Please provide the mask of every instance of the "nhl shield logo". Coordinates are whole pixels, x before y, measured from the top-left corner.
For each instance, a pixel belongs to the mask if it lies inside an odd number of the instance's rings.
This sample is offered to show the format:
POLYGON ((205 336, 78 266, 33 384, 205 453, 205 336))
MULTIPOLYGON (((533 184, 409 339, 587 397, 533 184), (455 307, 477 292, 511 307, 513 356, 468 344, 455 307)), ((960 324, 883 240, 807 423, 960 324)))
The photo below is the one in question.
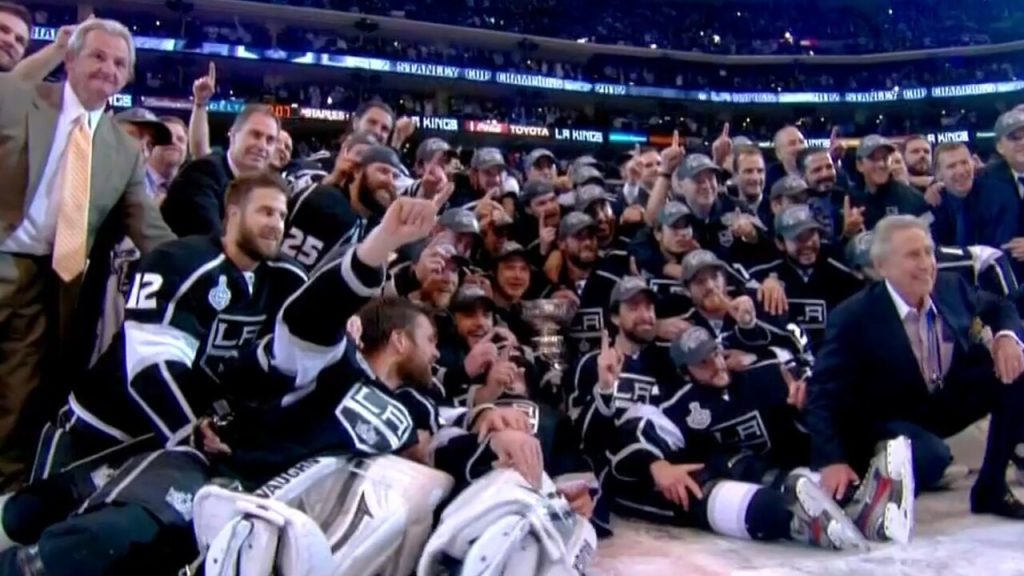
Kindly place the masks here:
POLYGON ((702 408, 698 402, 692 402, 689 404, 690 412, 686 419, 686 422, 689 427, 696 430, 703 430, 709 426, 711 419, 711 414, 709 410, 702 408))
POLYGON ((224 310, 230 303, 232 295, 227 286, 227 279, 225 275, 219 275, 217 286, 211 289, 208 294, 208 300, 212 307, 219 312, 224 310))

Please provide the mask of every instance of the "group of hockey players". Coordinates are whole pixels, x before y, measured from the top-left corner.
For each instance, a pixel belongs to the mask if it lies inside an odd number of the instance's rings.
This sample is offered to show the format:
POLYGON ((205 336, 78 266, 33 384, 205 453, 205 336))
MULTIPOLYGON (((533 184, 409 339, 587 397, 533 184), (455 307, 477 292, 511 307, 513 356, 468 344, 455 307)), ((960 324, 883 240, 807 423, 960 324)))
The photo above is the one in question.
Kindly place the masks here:
MULTIPOLYGON (((515 167, 500 149, 480 148, 465 155, 440 138, 392 137, 397 120, 386 103, 362 106, 336 156, 296 160, 274 149, 286 136, 269 110, 252 106, 232 126, 231 147, 182 166, 163 203, 165 219, 181 237, 132 262, 111 262, 116 289, 100 315, 124 320, 73 386, 65 406, 41 434, 29 482, 0 500, 0 573, 49 576, 158 573, 257 574, 583 574, 602 538, 612 534, 611 513, 754 540, 791 540, 828 549, 862 549, 874 542, 911 539, 915 488, 910 442, 902 436, 883 442, 859 471, 860 484, 835 498, 812 467, 813 442, 803 420, 816 354, 833 309, 874 280, 870 258, 871 228, 888 213, 925 215, 928 204, 886 201, 851 189, 835 149, 779 149, 789 173, 769 182, 762 150, 720 138, 708 155, 684 150, 678 138, 666 150, 635 149, 610 168, 587 155, 568 160, 536 148, 515 167), (196 174, 214 164, 227 167, 227 188, 198 189, 196 174), (256 124, 268 138, 245 139, 256 124)), ((948 246, 937 252, 941 265, 1006 298, 1018 290, 1005 257, 989 249, 948 246)), ((896 146, 867 137, 857 157, 896 146)))

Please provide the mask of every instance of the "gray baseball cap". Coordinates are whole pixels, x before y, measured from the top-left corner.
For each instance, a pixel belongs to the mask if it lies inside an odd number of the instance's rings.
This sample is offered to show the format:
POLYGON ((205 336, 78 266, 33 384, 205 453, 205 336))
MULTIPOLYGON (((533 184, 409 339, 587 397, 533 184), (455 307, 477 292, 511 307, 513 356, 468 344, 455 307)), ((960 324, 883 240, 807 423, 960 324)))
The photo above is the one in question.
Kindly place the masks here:
POLYGON ((806 196, 810 191, 808 184, 804 179, 797 176, 788 175, 775 182, 771 188, 769 197, 772 199, 784 197, 789 197, 806 196))
POLYGON ((745 146, 751 146, 755 144, 750 138, 743 136, 737 136, 732 139, 732 143, 734 147, 745 146))
POLYGON ((656 293, 651 289, 643 278, 636 276, 623 276, 616 284, 611 292, 610 301, 611 308, 614 309, 622 302, 627 301, 642 293, 648 294, 652 299, 656 299, 656 293))
POLYGON ((720 345, 707 329, 699 326, 692 326, 684 331, 679 337, 672 341, 669 352, 672 360, 676 368, 681 370, 688 366, 702 363, 706 360, 715 352, 721 349, 720 345))
POLYGON ((822 230, 822 226, 815 217, 808 205, 802 204, 796 204, 788 207, 776 216, 775 223, 775 230, 777 234, 788 240, 794 240, 802 233, 807 230, 813 229, 822 230))
POLYGON ((601 172, 592 166, 581 166, 572 173, 571 178, 573 185, 577 188, 589 183, 598 183, 603 187, 605 184, 605 179, 601 172))
POLYGON ((552 163, 556 163, 557 159, 551 151, 543 148, 538 148, 531 151, 525 158, 524 166, 527 168, 533 167, 536 163, 536 162, 542 158, 548 158, 552 163))
POLYGON ((114 121, 121 123, 127 123, 132 124, 149 131, 152 136, 152 144, 155 146, 165 146, 173 143, 173 136, 169 128, 152 112, 147 109, 138 107, 125 110, 114 115, 114 121))
POLYGON ((576 193, 576 200, 575 207, 576 211, 585 212, 596 202, 603 201, 609 202, 614 198, 606 193, 603 187, 595 184, 587 184, 578 189, 576 193))
POLYGON ((529 251, 519 243, 514 241, 506 241, 496 256, 495 261, 499 262, 512 257, 518 256, 523 258, 529 260, 529 251))
POLYGON ((722 173, 722 169, 713 162, 711 158, 703 154, 688 154, 679 169, 678 174, 681 179, 692 179, 701 172, 708 170, 712 170, 717 174, 722 173))
POLYGON ((856 154, 857 159, 863 159, 867 158, 877 150, 881 148, 888 148, 891 152, 896 150, 896 147, 885 137, 875 134, 871 134, 862 139, 857 149, 856 154))
POLYGON ((535 199, 547 195, 555 194, 555 189, 553 184, 547 180, 531 180, 526 182, 521 191, 519 197, 520 202, 526 207, 535 199))
POLYGON ((455 152, 447 142, 440 138, 434 137, 430 137, 421 142, 416 151, 415 160, 417 164, 430 162, 437 154, 443 152, 453 156, 455 152))
POLYGON ((865 231, 857 235, 848 242, 845 249, 845 254, 846 260, 850 267, 856 270, 861 270, 872 267, 870 251, 873 240, 873 232, 865 231))
POLYGON ((473 212, 464 208, 452 208, 444 212, 439 218, 437 223, 442 227, 453 231, 457 233, 472 234, 480 234, 479 222, 473 212))
POLYGON ((495 305, 494 301, 483 288, 476 284, 463 284, 456 292, 450 304, 450 309, 454 312, 464 311, 480 306, 493 311, 495 305))
POLYGON ((994 129, 996 140, 1001 139, 1013 132, 1024 127, 1024 108, 1018 107, 1002 114, 998 118, 995 124, 994 129))
POLYGON ((689 282, 701 271, 708 268, 716 268, 720 270, 725 270, 728 266, 712 252, 705 249, 699 249, 691 252, 684 257, 681 264, 682 270, 682 278, 683 282, 689 282))
POLYGON ((564 217, 559 225, 558 236, 558 240, 564 240, 588 228, 596 228, 598 224, 589 216, 580 212, 571 212, 564 217))
POLYGON ((664 207, 659 217, 660 226, 677 227, 681 221, 685 221, 683 228, 692 226, 692 213, 686 205, 677 201, 669 201, 664 207))
POLYGON ((470 167, 476 170, 483 170, 497 166, 506 167, 506 163, 501 151, 496 148, 488 147, 477 149, 474 153, 471 160, 470 167))

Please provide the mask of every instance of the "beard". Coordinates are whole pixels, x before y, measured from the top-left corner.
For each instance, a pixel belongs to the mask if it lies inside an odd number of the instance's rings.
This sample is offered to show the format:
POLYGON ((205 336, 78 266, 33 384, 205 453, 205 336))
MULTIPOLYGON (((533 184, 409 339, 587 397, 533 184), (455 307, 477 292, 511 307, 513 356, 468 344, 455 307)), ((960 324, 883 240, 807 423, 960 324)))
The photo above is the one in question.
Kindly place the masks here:
POLYGON ((724 295, 714 290, 702 298, 700 303, 701 307, 706 313, 717 316, 727 313, 729 308, 729 301, 724 295))
POLYGON ((372 189, 366 182, 365 175, 358 181, 358 196, 360 203, 375 215, 379 216, 383 215, 394 200, 396 196, 395 191, 386 189, 378 190, 372 189))
POLYGON ((245 226, 243 221, 242 230, 238 242, 238 248, 248 257, 256 261, 263 261, 270 260, 278 256, 280 245, 280 238, 276 238, 271 249, 268 240, 260 239, 260 234, 245 226))
POLYGON ((656 333, 654 324, 637 329, 634 325, 634 328, 629 330, 623 330, 623 336, 634 344, 641 345, 649 344, 655 340, 656 333))
POLYGON ((568 253, 567 257, 570 263, 575 267, 582 270, 590 270, 596 265, 597 257, 593 258, 588 261, 583 260, 581 253, 568 253))
POLYGON ((430 386, 433 378, 431 367, 429 364, 419 362, 413 357, 406 356, 401 359, 396 366, 396 374, 401 382, 419 388, 426 388, 430 386))

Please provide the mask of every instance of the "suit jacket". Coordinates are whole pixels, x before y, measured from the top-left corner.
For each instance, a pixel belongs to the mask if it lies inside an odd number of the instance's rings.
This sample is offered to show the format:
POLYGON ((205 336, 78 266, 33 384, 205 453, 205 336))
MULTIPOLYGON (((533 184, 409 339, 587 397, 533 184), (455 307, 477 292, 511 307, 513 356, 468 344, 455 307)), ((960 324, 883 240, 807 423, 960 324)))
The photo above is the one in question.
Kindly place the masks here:
MULTIPOLYGON (((808 386, 807 425, 812 437, 812 468, 847 461, 848 451, 862 431, 870 429, 873 423, 895 420, 923 421, 931 396, 898 313, 884 282, 875 282, 836 308, 827 323, 825 339, 817 356, 813 375, 808 386)), ((977 379, 994 377, 989 350, 977 341, 975 320, 979 319, 995 333, 1007 329, 1021 337, 1020 320, 1013 305, 1004 299, 976 289, 957 274, 939 273, 931 297, 944 326, 944 337, 952 340, 954 350, 951 365, 945 377, 945 386, 969 385, 977 379)))
POLYGON ((222 221, 224 214, 224 199, 227 188, 234 177, 227 160, 226 152, 214 152, 204 157, 196 159, 181 169, 169 186, 166 197, 161 207, 161 213, 169 226, 178 236, 220 234, 222 230, 222 221))
POLYGON ((1024 236, 1024 213, 1021 209, 1022 202, 1014 175, 1010 167, 1004 159, 998 158, 986 166, 981 174, 977 177, 975 186, 980 192, 983 199, 980 203, 983 218, 991 225, 982 230, 981 243, 998 248, 1015 237, 1024 236))
POLYGON ((938 206, 932 208, 932 213, 935 219, 931 226, 934 239, 937 244, 943 246, 954 246, 965 247, 983 243, 980 238, 991 221, 986 222, 983 218, 985 210, 981 204, 984 200, 976 184, 966 197, 959 201, 955 198, 946 201, 952 194, 946 190, 941 191, 942 203, 938 206), (964 224, 965 228, 963 242, 957 242, 957 222, 958 212, 961 208, 964 212, 964 224))
MULTIPOLYGON (((48 83, 32 84, 24 83, 7 74, 0 75, 0 191, 0 242, 4 241, 22 222, 26 211, 38 189, 54 138, 65 85, 48 83)), ((104 114, 95 128, 93 143, 90 197, 87 236, 87 251, 91 249, 100 228, 109 215, 118 218, 123 230, 145 254, 161 243, 174 238, 147 192, 141 151, 137 143, 115 125, 109 114, 104 114)))

